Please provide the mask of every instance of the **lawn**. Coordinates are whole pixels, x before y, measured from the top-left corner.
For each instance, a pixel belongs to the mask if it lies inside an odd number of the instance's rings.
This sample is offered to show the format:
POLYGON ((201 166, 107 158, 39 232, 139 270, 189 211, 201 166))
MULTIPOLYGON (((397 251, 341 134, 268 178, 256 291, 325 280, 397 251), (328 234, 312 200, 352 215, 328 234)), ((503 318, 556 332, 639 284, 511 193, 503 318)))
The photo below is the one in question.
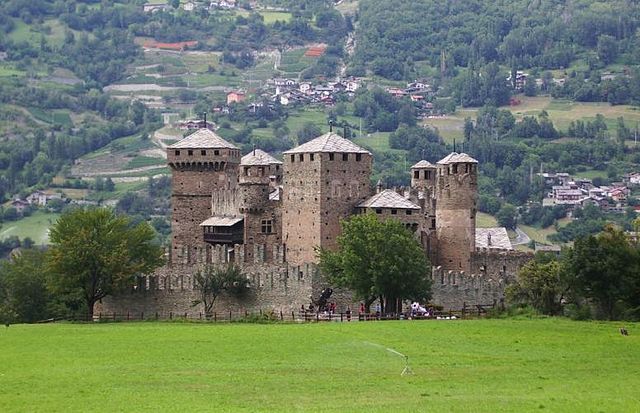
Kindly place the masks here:
POLYGON ((50 213, 46 213, 42 211, 36 211, 31 216, 15 221, 5 221, 0 228, 0 239, 4 239, 11 236, 17 236, 21 239, 28 237, 32 239, 37 245, 48 244, 48 229, 58 218, 60 214, 50 213))
POLYGON ((458 411, 462 412, 533 411, 627 412, 640 410, 637 390, 640 385, 640 324, 626 324, 631 335, 624 337, 617 332, 618 323, 574 322, 562 319, 486 320, 256 325, 252 324, 142 323, 17 325, 0 329, 0 410, 4 412, 23 411, 219 411, 267 412, 279 411, 374 412, 458 411), (413 375, 401 376, 405 359, 392 351, 407 354, 413 375))
POLYGON ((476 227, 479 228, 486 228, 499 227, 499 225, 495 217, 489 214, 481 212, 476 213, 476 227))

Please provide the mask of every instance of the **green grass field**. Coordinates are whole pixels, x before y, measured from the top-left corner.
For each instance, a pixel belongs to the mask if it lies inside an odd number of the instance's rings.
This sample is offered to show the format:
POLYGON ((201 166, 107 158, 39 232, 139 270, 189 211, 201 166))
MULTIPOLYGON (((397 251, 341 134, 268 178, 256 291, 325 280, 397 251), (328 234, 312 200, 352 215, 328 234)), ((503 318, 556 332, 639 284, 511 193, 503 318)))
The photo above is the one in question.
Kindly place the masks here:
POLYGON ((83 325, 79 324, 20 325, 0 329, 0 410, 4 412, 25 411, 210 411, 278 412, 299 411, 336 412, 420 412, 427 411, 494 412, 498 411, 617 412, 639 411, 638 387, 640 383, 640 324, 626 324, 631 336, 621 337, 615 323, 575 322, 562 319, 490 320, 255 325, 251 324, 140 323, 83 325), (408 355, 413 375, 401 376, 405 360, 387 348, 408 355))
POLYGON ((36 211, 31 216, 15 221, 10 221, 4 222, 0 228, 0 239, 4 239, 11 236, 17 236, 21 239, 28 237, 32 239, 37 245, 44 244, 48 244, 48 229, 58 218, 60 214, 50 213, 46 213, 42 211, 36 211))

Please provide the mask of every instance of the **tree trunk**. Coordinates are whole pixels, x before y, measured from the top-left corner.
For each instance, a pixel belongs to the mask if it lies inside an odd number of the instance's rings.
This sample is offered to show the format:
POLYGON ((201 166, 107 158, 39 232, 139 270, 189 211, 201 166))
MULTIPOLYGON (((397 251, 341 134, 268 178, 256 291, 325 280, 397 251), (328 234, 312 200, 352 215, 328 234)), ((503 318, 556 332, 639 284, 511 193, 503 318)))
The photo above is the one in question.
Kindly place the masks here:
POLYGON ((85 320, 90 322, 93 321, 94 309, 95 304, 97 300, 94 298, 91 298, 87 299, 87 307, 88 305, 87 312, 87 320, 85 320))

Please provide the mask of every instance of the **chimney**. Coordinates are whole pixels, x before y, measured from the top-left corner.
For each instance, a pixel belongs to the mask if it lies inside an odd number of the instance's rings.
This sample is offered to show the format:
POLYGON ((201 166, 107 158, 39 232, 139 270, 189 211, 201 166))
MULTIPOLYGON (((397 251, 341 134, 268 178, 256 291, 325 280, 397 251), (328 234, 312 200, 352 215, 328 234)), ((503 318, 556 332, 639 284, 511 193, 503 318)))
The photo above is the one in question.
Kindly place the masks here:
POLYGON ((487 245, 490 246, 492 245, 491 234, 492 233, 487 233, 487 245))
POLYGON ((376 194, 382 192, 383 190, 383 184, 381 180, 382 179, 379 179, 376 185, 376 194))

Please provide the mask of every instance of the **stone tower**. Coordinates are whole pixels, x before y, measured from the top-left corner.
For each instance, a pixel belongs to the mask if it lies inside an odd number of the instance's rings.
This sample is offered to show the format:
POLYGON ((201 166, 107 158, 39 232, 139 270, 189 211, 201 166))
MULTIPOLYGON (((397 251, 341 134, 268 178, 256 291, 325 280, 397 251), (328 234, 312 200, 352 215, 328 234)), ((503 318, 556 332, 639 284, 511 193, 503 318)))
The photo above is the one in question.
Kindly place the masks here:
POLYGON ((437 262, 436 212, 436 203, 435 192, 437 169, 435 165, 425 160, 422 160, 411 167, 411 194, 421 208, 422 216, 422 226, 419 237, 421 244, 432 263, 437 262))
POLYGON ((244 214, 244 232, 245 260, 249 261, 258 259, 268 261, 274 259, 273 248, 281 245, 282 240, 281 236, 282 232, 281 211, 278 194, 280 190, 279 186, 282 173, 282 162, 263 151, 255 148, 253 151, 242 157, 240 165, 240 179, 239 212, 244 214))
POLYGON ((167 156, 168 164, 172 171, 172 242, 171 261, 192 264, 204 246, 203 232, 199 224, 213 215, 215 207, 214 202, 214 194, 226 199, 233 199, 225 195, 236 190, 238 179, 238 167, 240 160, 240 152, 238 148, 223 139, 208 129, 201 129, 174 144, 167 147, 167 156))
POLYGON ((317 261, 315 248, 335 248, 336 236, 341 232, 340 221, 353 213, 356 206, 370 196, 370 178, 372 163, 372 154, 334 133, 330 132, 284 153, 283 200, 283 241, 286 259, 290 264, 297 265, 317 261))
POLYGON ((475 250, 475 232, 477 201, 477 166, 478 162, 467 154, 454 152, 437 162, 435 193, 436 200, 435 223, 438 246, 436 265, 437 264, 448 270, 470 271, 472 254, 475 250))

